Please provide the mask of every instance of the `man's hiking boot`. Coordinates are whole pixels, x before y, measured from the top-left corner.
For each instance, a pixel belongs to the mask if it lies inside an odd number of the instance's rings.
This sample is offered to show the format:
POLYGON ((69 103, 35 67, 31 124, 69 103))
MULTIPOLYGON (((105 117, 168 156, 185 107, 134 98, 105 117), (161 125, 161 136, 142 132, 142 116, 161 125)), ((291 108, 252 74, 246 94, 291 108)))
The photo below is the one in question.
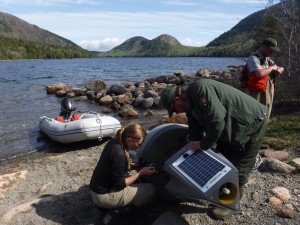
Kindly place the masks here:
MULTIPOLYGON (((212 217, 216 219, 220 219, 224 220, 234 214, 239 214, 242 212, 238 211, 229 209, 227 208, 217 207, 213 209, 212 209, 211 213, 210 213, 212 217)), ((244 190, 245 184, 241 184, 239 188, 240 200, 241 200, 244 193, 244 190)))
POLYGON ((220 219, 224 220, 234 214, 238 214, 240 212, 238 211, 237 211, 226 208, 216 207, 218 208, 213 209, 211 213, 213 214, 211 216, 216 219, 220 219))

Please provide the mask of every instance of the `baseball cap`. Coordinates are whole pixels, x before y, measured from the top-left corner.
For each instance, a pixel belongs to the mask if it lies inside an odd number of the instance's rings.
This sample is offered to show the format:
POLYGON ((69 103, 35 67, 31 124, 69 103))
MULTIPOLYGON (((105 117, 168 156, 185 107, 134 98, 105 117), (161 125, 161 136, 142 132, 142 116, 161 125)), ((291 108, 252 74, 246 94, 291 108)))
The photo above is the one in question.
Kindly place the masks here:
POLYGON ((174 87, 166 87, 162 92, 160 96, 161 97, 160 102, 161 105, 166 109, 167 109, 169 117, 172 117, 173 113, 173 105, 176 94, 175 94, 176 92, 174 87))
POLYGON ((262 45, 265 45, 271 48, 272 50, 277 52, 281 50, 277 47, 277 41, 273 38, 266 38, 266 39, 262 41, 262 45))

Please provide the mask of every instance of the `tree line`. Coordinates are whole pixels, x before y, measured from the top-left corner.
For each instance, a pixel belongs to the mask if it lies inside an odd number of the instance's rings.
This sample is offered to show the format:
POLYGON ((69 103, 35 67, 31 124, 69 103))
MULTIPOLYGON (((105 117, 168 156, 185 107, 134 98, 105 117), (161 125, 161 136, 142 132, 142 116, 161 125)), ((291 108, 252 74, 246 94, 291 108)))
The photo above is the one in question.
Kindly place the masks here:
POLYGON ((24 59, 50 59, 73 58, 85 58, 90 57, 90 53, 86 50, 79 48, 66 48, 54 45, 50 45, 43 43, 28 41, 20 39, 14 38, 9 38, 0 36, 0 59, 4 60, 11 59, 9 60, 24 59))

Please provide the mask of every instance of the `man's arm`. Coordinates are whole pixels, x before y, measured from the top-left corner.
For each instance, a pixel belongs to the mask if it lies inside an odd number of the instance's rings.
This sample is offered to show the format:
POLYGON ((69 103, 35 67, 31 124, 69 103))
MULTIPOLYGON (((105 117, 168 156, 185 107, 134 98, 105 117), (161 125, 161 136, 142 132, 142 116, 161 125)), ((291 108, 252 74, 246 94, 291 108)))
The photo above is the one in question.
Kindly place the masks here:
MULTIPOLYGON (((262 77, 268 75, 272 72, 278 73, 277 72, 281 71, 281 69, 279 71, 279 67, 275 66, 277 65, 272 65, 274 66, 271 66, 267 68, 259 69, 255 70, 255 75, 259 77, 262 77)), ((281 66, 282 70, 283 68, 281 66)))
POLYGON ((200 141, 203 137, 204 127, 201 126, 191 112, 189 112, 187 113, 188 121, 188 137, 189 141, 200 141))

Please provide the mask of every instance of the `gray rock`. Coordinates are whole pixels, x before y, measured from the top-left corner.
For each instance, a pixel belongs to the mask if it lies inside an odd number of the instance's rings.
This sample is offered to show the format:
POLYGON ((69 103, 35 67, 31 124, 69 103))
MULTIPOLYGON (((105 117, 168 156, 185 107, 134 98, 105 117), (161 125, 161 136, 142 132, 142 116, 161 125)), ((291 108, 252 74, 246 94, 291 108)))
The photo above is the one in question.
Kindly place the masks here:
POLYGON ((146 81, 143 81, 145 88, 149 88, 151 86, 150 82, 146 81))
MULTIPOLYGON (((159 83, 168 83, 169 80, 169 76, 160 76, 156 78, 156 82, 159 83)), ((175 77, 174 75, 173 77, 175 77)))
POLYGON ((210 74, 209 70, 205 69, 199 69, 196 74, 195 76, 198 77, 209 77, 210 75, 210 74))
POLYGON ((265 156, 269 158, 273 158, 281 161, 286 161, 289 157, 289 153, 285 151, 279 151, 269 150, 265 150, 264 153, 265 156))
POLYGON ((125 93, 126 91, 124 86, 123 85, 115 84, 116 85, 112 85, 109 89, 109 94, 120 95, 125 93))
POLYGON ((97 81, 92 81, 88 82, 85 86, 89 91, 94 91, 94 93, 98 93, 100 91, 105 89, 106 87, 106 83, 105 85, 104 81, 100 80, 95 80, 97 81))
POLYGON ((144 109, 148 109, 152 107, 153 105, 154 100, 153 99, 152 97, 148 98, 147 98, 142 101, 142 108, 144 109))
POLYGON ((292 160, 292 162, 298 170, 299 168, 300 170, 300 158, 296 158, 292 160))
POLYGON ((133 101, 132 105, 137 108, 142 106, 142 103, 144 99, 142 96, 137 96, 139 97, 136 97, 133 101))
POLYGON ((287 174, 294 172, 296 168, 278 160, 273 158, 269 158, 264 160, 263 161, 259 168, 261 171, 272 172, 288 173, 287 174))
POLYGON ((132 91, 132 95, 135 97, 142 96, 144 95, 143 91, 139 89, 134 90, 132 91))
POLYGON ((94 91, 87 91, 86 94, 87 98, 91 100, 94 100, 95 99, 95 95, 94 91))
POLYGON ((158 93, 154 91, 150 90, 146 90, 144 93, 144 98, 155 97, 159 96, 158 95, 158 93))
POLYGON ((153 97, 153 106, 156 107, 160 107, 160 103, 159 105, 160 101, 160 96, 156 96, 158 97, 153 97))

